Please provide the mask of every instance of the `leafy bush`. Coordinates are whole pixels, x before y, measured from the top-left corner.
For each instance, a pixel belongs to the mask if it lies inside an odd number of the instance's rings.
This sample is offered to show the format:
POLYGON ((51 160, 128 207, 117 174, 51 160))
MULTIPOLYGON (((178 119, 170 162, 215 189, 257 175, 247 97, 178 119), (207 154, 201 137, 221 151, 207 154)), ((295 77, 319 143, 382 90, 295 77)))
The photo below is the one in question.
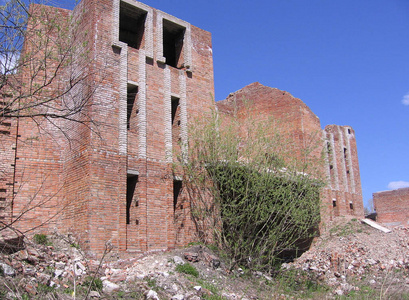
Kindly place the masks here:
POLYGON ((236 118, 223 119, 216 112, 209 116, 197 121, 195 127, 191 128, 188 161, 183 155, 178 158, 179 164, 175 165, 175 172, 183 171, 184 185, 189 196, 192 218, 202 241, 207 244, 214 243, 231 259, 230 269, 241 266, 251 270, 272 271, 283 258, 298 256, 309 247, 313 237, 317 235, 320 218, 320 206, 319 193, 323 182, 321 178, 321 152, 322 142, 319 134, 307 138, 312 142, 303 148, 298 144, 293 146, 295 138, 282 135, 276 131, 277 125, 269 122, 243 124, 236 122, 236 118))
POLYGON ((180 273, 182 273, 194 276, 194 277, 198 277, 199 275, 199 273, 195 267, 188 263, 184 263, 186 264, 179 264, 177 265, 175 270, 180 273))

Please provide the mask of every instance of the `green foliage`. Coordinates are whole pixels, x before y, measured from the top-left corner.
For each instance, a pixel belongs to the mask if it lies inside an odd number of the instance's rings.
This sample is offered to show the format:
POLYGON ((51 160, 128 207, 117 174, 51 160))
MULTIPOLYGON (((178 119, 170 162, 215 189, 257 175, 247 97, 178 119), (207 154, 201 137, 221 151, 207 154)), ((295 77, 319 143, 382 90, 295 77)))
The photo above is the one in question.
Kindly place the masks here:
POLYGON ((292 269, 288 270, 282 271, 275 277, 277 288, 284 292, 284 293, 292 295, 297 294, 303 294, 307 298, 314 298, 318 297, 318 294, 324 294, 329 291, 329 288, 317 279, 313 273, 306 272, 301 270, 292 269))
POLYGON ((38 283, 37 289, 38 293, 43 294, 47 294, 52 293, 56 290, 54 288, 44 284, 38 283))
POLYGON ((179 164, 175 166, 175 173, 183 169, 184 184, 189 194, 192 217, 203 243, 216 243, 218 248, 231 258, 231 268, 240 266, 253 270, 271 271, 281 257, 296 255, 309 247, 312 237, 316 236, 320 217, 320 207, 319 194, 322 184, 320 166, 321 161, 320 150, 314 146, 322 146, 320 138, 311 137, 309 142, 305 139, 303 148, 294 144, 294 139, 279 133, 278 128, 282 128, 270 120, 259 123, 250 122, 246 124, 238 123, 234 119, 226 120, 215 113, 198 121, 191 129, 188 160, 183 154, 179 158, 179 164), (214 229, 209 234, 209 228, 214 229))
POLYGON ((72 295, 74 291, 72 288, 67 288, 63 290, 64 295, 65 294, 72 295))
POLYGON ((147 282, 148 286, 152 288, 156 288, 157 286, 157 284, 156 279, 152 278, 148 278, 147 282))
POLYGON ((49 245, 51 244, 48 239, 47 235, 43 234, 35 234, 33 238, 33 241, 37 244, 45 245, 49 245))
POLYGON ((100 278, 96 278, 89 276, 87 276, 84 281, 83 284, 83 285, 88 287, 91 286, 91 289, 98 290, 98 291, 102 290, 103 286, 102 280, 100 278))
POLYGON ((29 295, 25 293, 25 295, 24 293, 21 297, 22 300, 29 300, 30 298, 30 296, 29 295))
POLYGON ((224 297, 219 295, 204 295, 204 297, 203 295, 204 299, 209 300, 224 300, 228 299, 224 297))
POLYGON ((220 211, 223 223, 222 234, 224 242, 223 247, 229 251, 233 256, 236 264, 246 266, 252 269, 263 269, 274 264, 277 257, 285 251, 292 250, 296 247, 302 245, 303 240, 309 237, 318 221, 319 211, 319 197, 318 188, 300 175, 290 177, 273 175, 268 172, 260 172, 239 163, 222 163, 215 166, 208 166, 209 172, 213 181, 217 183, 219 189, 220 211))
POLYGON ((77 249, 80 249, 80 245, 76 243, 71 243, 70 246, 77 249))
POLYGON ((359 233, 362 232, 362 228, 359 228, 359 224, 357 221, 357 219, 352 219, 352 220, 346 223, 347 224, 342 224, 332 227, 329 231, 331 235, 335 235, 341 237, 347 236, 353 234, 357 232, 359 233))
POLYGON ((183 263, 185 264, 178 264, 175 269, 177 272, 186 274, 191 275, 195 277, 198 277, 199 275, 199 273, 196 268, 192 265, 188 263, 183 263))

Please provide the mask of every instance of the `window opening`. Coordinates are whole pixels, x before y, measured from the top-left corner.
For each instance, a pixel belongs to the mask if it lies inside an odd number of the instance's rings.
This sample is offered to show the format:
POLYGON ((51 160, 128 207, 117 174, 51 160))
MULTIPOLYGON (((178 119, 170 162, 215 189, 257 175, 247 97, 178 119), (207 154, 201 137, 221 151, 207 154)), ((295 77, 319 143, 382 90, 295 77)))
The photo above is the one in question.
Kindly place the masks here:
POLYGON ((166 64, 176 68, 182 68, 182 54, 183 44, 184 40, 185 28, 177 24, 167 20, 163 18, 163 55, 166 59, 166 64))
POLYGON ((351 210, 355 209, 353 208, 353 204, 354 203, 350 202, 349 206, 351 210))
POLYGON ((333 207, 335 208, 337 206, 336 201, 337 200, 333 200, 332 203, 333 207))
MULTIPOLYGON (((172 114, 171 119, 172 125, 175 125, 175 119, 176 118, 179 106, 179 98, 173 97, 171 99, 171 106, 172 114)), ((179 123, 180 125, 179 120, 176 124, 179 125, 179 123)))
POLYGON ((134 106, 138 91, 138 87, 132 86, 127 88, 127 129, 129 130, 131 126, 131 119, 132 113, 134 109, 134 106))
POLYGON ((127 185, 126 204, 126 224, 130 224, 130 214, 131 206, 135 191, 138 180, 138 175, 134 175, 128 174, 127 177, 127 185))
POLYGON ((175 97, 171 97, 171 120, 172 140, 172 144, 174 148, 177 151, 181 149, 177 148, 178 146, 179 148, 180 138, 180 102, 179 98, 175 97))
POLYGON ((351 131, 348 127, 348 134, 351 134, 351 131))
POLYGON ((142 43, 144 32, 145 23, 147 12, 124 2, 121 2, 120 7, 119 32, 119 40, 124 43, 128 44, 128 46, 136 49, 140 49, 142 43))
POLYGON ((347 148, 344 148, 344 157, 346 160, 347 156, 347 148))
POLYGON ((180 180, 174 180, 173 183, 173 202, 174 210, 175 212, 178 202, 178 198, 181 192, 182 188, 182 181, 180 180))

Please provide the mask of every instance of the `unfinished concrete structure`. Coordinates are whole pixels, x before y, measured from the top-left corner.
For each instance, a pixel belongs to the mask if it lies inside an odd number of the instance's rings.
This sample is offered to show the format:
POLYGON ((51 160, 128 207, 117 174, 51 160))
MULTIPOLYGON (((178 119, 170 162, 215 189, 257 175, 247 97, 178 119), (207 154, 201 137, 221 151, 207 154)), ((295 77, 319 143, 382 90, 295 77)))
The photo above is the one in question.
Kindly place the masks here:
POLYGON ((377 222, 381 223, 386 226, 391 227, 399 226, 403 226, 407 227, 409 224, 409 188, 401 188, 396 190, 377 192, 373 194, 373 198, 374 208, 376 212, 377 218, 377 222))
MULTIPOLYGON (((57 119, 57 126, 45 122, 39 126, 30 119, 2 119, 0 135, 1 166, 0 199, 2 205, 1 218, 6 224, 18 220, 14 225, 23 231, 39 227, 46 232, 58 228, 61 232, 75 232, 84 248, 93 253, 101 253, 109 240, 120 252, 151 251, 167 249, 185 244, 195 238, 194 227, 189 216, 189 209, 179 176, 171 171, 176 152, 188 152, 188 127, 198 115, 215 107, 214 101, 210 95, 214 94, 211 34, 175 17, 133 0, 82 0, 73 11, 40 7, 59 16, 71 16, 76 22, 84 40, 83 49, 90 56, 87 80, 99 83, 90 97, 87 115, 93 122, 89 124, 57 119)), ((325 144, 328 163, 326 167, 330 184, 321 197, 327 208, 322 213, 329 217, 348 214, 362 217, 363 209, 356 144, 353 129, 347 126, 326 126, 323 136, 319 120, 303 102, 287 93, 257 84, 253 84, 233 95, 252 99, 260 121, 270 116, 289 124, 297 143, 304 143, 310 134, 318 132, 320 141, 325 144)), ((227 99, 217 104, 220 110, 228 111, 227 99)), ((2 90, 2 105, 7 103, 9 95, 2 90)), ((86 86, 76 92, 87 94, 86 86)))

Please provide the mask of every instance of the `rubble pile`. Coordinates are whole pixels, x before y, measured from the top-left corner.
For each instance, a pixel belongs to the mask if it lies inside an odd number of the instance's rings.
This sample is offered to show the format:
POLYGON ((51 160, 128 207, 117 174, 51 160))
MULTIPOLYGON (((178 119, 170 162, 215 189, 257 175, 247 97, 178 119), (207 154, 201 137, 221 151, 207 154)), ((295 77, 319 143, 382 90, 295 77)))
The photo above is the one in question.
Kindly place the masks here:
POLYGON ((76 281, 81 285, 91 273, 96 273, 98 266, 98 262, 93 260, 87 259, 81 251, 73 238, 55 234, 43 245, 27 241, 24 248, 11 254, 0 252, 0 269, 6 277, 14 277, 18 279, 13 288, 9 287, 8 297, 13 298, 19 296, 14 294, 16 289, 21 294, 35 295, 38 294, 38 289, 49 287, 67 289, 72 287, 72 282, 76 281))
MULTIPOLYGON (((173 299, 198 300, 216 293, 217 286, 222 280, 224 285, 228 285, 229 279, 224 267, 218 258, 206 247, 196 246, 171 252, 160 252, 146 255, 140 254, 128 259, 117 259, 116 254, 111 253, 102 261, 87 258, 77 245, 73 238, 57 234, 49 237, 49 245, 40 245, 28 241, 23 249, 13 253, 0 253, 0 282, 8 293, 1 295, 6 299, 21 299, 23 294, 33 297, 44 296, 44 290, 52 291, 56 299, 74 299, 74 291, 76 287, 76 296, 82 298, 88 293, 88 298, 102 298, 115 299, 119 298, 136 299, 173 299), (200 271, 200 278, 210 278, 214 284, 202 286, 190 277, 176 272, 176 266, 190 262, 200 271), (90 281, 96 282, 93 286, 90 281), (97 282, 101 284, 99 288, 97 282)), ((249 299, 232 287, 233 292, 223 288, 221 292, 226 299, 249 299)))
MULTIPOLYGON (((46 293, 53 293, 52 299, 84 299, 87 294, 88 299, 153 299, 196 300, 217 297, 221 299, 270 299, 277 294, 284 300, 293 295, 286 296, 273 284, 280 279, 257 271, 250 277, 242 269, 228 270, 222 261, 206 247, 198 245, 172 251, 146 254, 137 254, 121 260, 114 251, 106 253, 103 260, 86 257, 77 244, 74 237, 55 234, 48 237, 49 243, 41 245, 27 241, 24 247, 14 247, 12 253, 0 253, 0 290, 0 298, 9 299, 23 299, 24 293, 29 298, 42 299, 46 293), (178 266, 190 263, 198 274, 180 272, 178 266)), ((311 249, 293 262, 281 265, 283 272, 294 269, 322 282, 327 289, 325 299, 333 299, 340 295, 346 295, 367 285, 377 292, 387 285, 388 292, 399 288, 399 293, 409 293, 409 230, 405 228, 395 228, 389 233, 384 233, 364 224, 357 220, 349 220, 333 226, 322 234, 314 243, 311 249)))
POLYGON ((394 228, 391 233, 385 233, 375 229, 365 224, 361 224, 359 220, 353 220, 342 225, 336 226, 331 229, 318 238, 311 249, 305 253, 293 263, 283 264, 282 268, 285 269, 293 268, 314 273, 329 286, 338 287, 336 290, 337 294, 343 294, 357 288, 346 283, 352 279, 357 282, 367 280, 370 284, 375 285, 386 278, 391 273, 398 274, 401 279, 397 278, 393 279, 400 281, 406 285, 409 285, 409 228, 401 227, 394 228))

